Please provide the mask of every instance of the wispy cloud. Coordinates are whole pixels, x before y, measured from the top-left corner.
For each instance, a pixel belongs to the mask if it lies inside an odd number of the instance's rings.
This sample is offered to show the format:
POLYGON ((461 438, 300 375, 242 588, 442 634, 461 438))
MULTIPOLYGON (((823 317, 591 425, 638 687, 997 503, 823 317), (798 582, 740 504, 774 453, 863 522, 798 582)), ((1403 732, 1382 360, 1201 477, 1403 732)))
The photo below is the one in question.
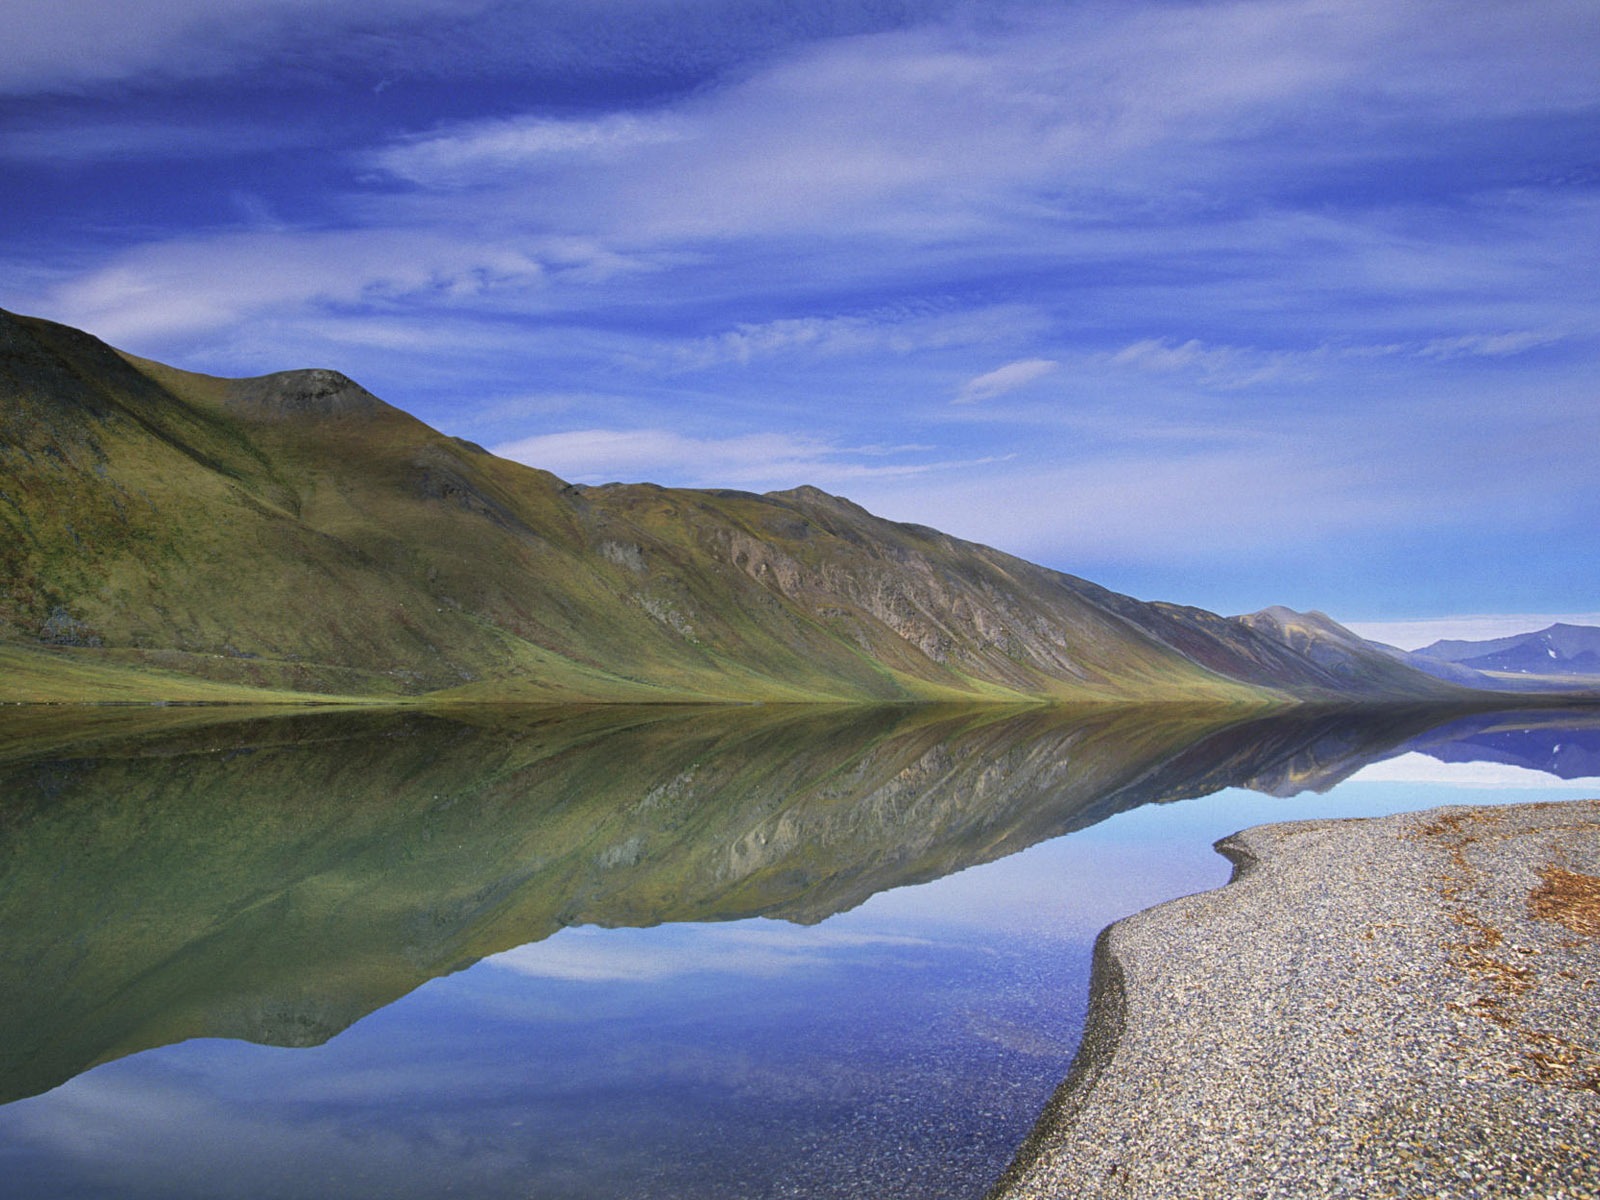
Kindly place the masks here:
POLYGON ((1105 364, 1149 374, 1188 378, 1200 386, 1225 391, 1238 390, 1269 383, 1305 383, 1336 370, 1340 360, 1357 361, 1400 357, 1441 363, 1464 358, 1507 358, 1561 343, 1572 336, 1572 330, 1544 329, 1490 333, 1472 332, 1405 342, 1359 343, 1321 341, 1304 347, 1266 350, 1258 347, 1208 344, 1200 339, 1147 338, 1132 342, 1102 357, 1105 364))
POLYGON ((992 456, 953 461, 926 459, 926 445, 841 447, 825 439, 786 434, 760 433, 727 437, 695 437, 663 429, 587 429, 527 437, 491 447, 494 454, 549 471, 572 482, 591 483, 646 481, 694 486, 747 486, 769 490, 807 483, 830 484, 921 475, 996 462, 992 456))
MULTIPOLYGON (((395 264, 376 268, 359 243, 376 232, 477 245, 472 255, 487 261, 561 239, 586 246, 596 270, 645 261, 669 267, 679 297, 710 292, 730 303, 818 287, 920 287, 923 276, 980 283, 1003 266, 1046 262, 1102 313, 1127 302, 1147 327, 1150 313, 1206 306, 1221 320, 1282 304, 1286 320, 1313 298, 1325 322, 1327 290, 1376 294, 1526 291, 1482 250, 1479 214, 1472 241, 1454 244, 1445 224, 1409 225, 1401 215, 1314 216, 1260 191, 1284 175, 1254 157, 1285 107, 1305 116, 1411 106, 1390 95, 1389 80, 1405 77, 1411 90, 1459 91, 1450 74, 1382 71, 1406 31, 1429 26, 1422 14, 1364 2, 1334 23, 1313 0, 1253 0, 1196 10, 1138 9, 1118 18, 1098 9, 1056 13, 1025 7, 984 27, 952 20, 874 36, 818 42, 673 104, 564 118, 534 111, 399 135, 357 157, 424 188, 345 197, 358 229, 306 231, 320 258, 381 298, 395 264), (1171 284, 1131 291, 1108 274, 1151 261, 1167 261, 1171 284), (705 239, 761 244, 748 262, 704 253, 705 239), (1227 215, 1234 194, 1262 195, 1249 219, 1227 215), (474 189, 438 197, 431 185, 474 189)), ((1174 342, 1148 332, 1132 341, 1148 370, 1183 357, 1215 386, 1241 386, 1282 371, 1286 364, 1205 335, 1174 342)), ((1571 105, 1600 91, 1559 62, 1530 78, 1525 106, 1571 105)), ((116 265, 150 275, 146 294, 183 290, 164 266, 183 257, 186 239, 149 242, 116 265)), ((723 337, 734 354, 767 336, 803 338, 816 318, 791 313, 723 337)), ((204 253, 224 277, 254 254, 250 238, 207 237, 204 253)), ((1447 61, 1459 22, 1445 22, 1421 42, 1447 61)), ((234 0, 244 11, 290 11, 262 0, 234 0)), ((839 324, 818 345, 843 344, 851 331, 839 324)), ((1525 277, 1540 266, 1519 250, 1514 268, 1525 277)), ((1456 329, 1443 329, 1435 354, 1449 354, 1456 329)), ((1554 0, 1537 20, 1562 20, 1554 0)))
POLYGON ((968 380, 958 391, 954 403, 965 404, 992 399, 1028 386, 1057 370, 1060 364, 1053 359, 1031 358, 1011 362, 968 380))
POLYGON ((432 228, 377 227, 323 230, 240 230, 152 243, 124 252, 103 266, 57 285, 48 297, 48 311, 113 339, 215 329, 275 311, 338 305, 344 318, 366 323, 373 312, 425 303, 447 309, 474 305, 492 307, 496 297, 515 295, 523 298, 558 280, 587 285, 625 273, 651 270, 650 265, 573 238, 482 239, 432 228))
POLYGON ((779 434, 753 434, 721 438, 698 438, 671 431, 656 429, 617 430, 589 429, 531 436, 491 447, 495 454, 544 469, 576 482, 638 481, 657 471, 677 478, 719 476, 730 482, 785 469, 809 468, 831 460, 838 451, 822 440, 779 434))
POLYGON ((429 186, 455 186, 492 181, 509 172, 524 171, 550 165, 570 169, 572 159, 614 160, 637 148, 678 142, 692 136, 688 125, 665 115, 640 116, 624 112, 593 118, 563 120, 537 116, 475 122, 406 139, 375 154, 371 160, 379 169, 404 179, 429 186))
POLYGON ((1555 344, 1566 336, 1558 331, 1532 331, 1524 330, 1491 334, 1477 333, 1433 339, 1424 344, 1416 353, 1423 358, 1441 360, 1465 357, 1504 358, 1555 344))
POLYGON ((1228 346, 1209 346, 1195 338, 1180 343, 1164 338, 1151 338, 1131 343, 1110 355, 1107 360, 1113 367, 1126 367, 1155 374, 1182 374, 1194 376, 1205 386, 1226 389, 1237 389, 1298 376, 1305 377, 1311 356, 1302 353, 1272 352, 1228 346))
POLYGON ((762 323, 742 323, 729 330, 674 348, 671 355, 683 366, 701 368, 724 362, 748 363, 767 356, 798 352, 821 356, 860 355, 879 352, 902 356, 922 351, 1016 341, 1037 333, 1048 322, 1044 314, 1028 306, 1011 304, 952 311, 881 310, 861 315, 798 317, 762 323))
MULTIPOLYGON (((1298 126, 1351 130, 1374 125, 1369 141, 1387 136, 1386 114, 1423 108, 1434 121, 1482 108, 1486 80, 1465 78, 1447 64, 1486 55, 1478 37, 1485 22, 1450 20, 1447 3, 1395 7, 1362 0, 1332 18, 1321 0, 1241 0, 1196 10, 1152 6, 1124 11, 1006 6, 984 27, 955 20, 872 36, 819 42, 664 113, 557 122, 533 113, 404 140, 379 158, 407 177, 427 178, 441 168, 458 185, 479 165, 488 182, 519 162, 536 169, 551 150, 638 149, 608 171, 562 184, 589 199, 589 215, 650 236, 732 236, 850 220, 908 231, 953 231, 1012 212, 1017 195, 1043 189, 1060 215, 1095 218, 1135 204, 1205 205, 1203 190, 1231 184, 1237 172, 1263 183, 1258 151, 1265 139, 1348 154, 1349 140, 1293 137, 1298 126), (1419 70, 1416 46, 1429 47, 1419 70)), ((1506 62, 1540 58, 1537 39, 1511 28, 1496 55, 1493 105, 1507 112, 1581 108, 1600 94, 1575 57, 1542 62, 1519 89, 1501 85, 1506 62)), ((1527 21, 1554 29, 1577 19, 1569 4, 1550 2, 1527 21)))

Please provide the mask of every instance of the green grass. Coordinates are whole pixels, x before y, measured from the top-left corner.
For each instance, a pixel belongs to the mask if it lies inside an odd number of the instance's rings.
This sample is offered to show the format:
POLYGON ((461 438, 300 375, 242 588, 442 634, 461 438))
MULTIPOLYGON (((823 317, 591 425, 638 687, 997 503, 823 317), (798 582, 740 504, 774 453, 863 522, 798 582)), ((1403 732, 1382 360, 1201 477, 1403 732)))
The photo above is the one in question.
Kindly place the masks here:
POLYGON ((168 703, 213 704, 373 704, 373 697, 304 692, 211 681, 192 674, 119 663, 94 649, 34 648, 0 645, 0 704, 145 704, 168 703))

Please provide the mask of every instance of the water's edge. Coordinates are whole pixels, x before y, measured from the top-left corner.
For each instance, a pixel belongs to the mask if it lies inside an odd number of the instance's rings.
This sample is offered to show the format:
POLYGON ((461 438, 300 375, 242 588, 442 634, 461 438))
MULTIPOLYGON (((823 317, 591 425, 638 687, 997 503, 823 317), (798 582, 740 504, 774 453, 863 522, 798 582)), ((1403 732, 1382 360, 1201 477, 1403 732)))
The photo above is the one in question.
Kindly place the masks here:
MULTIPOLYGON (((1089 996, 1082 1038, 1066 1077, 1048 1101, 1030 1133, 984 1200, 1006 1200, 1048 1149, 1071 1137, 1073 1126, 1112 1059, 1126 1031, 1128 1012, 1127 974, 1112 945, 1113 932, 1121 923, 1141 914, 1135 912, 1105 927, 1096 938, 1092 958, 1089 996)), ((1234 833, 1214 843, 1214 849, 1234 864, 1231 877, 1220 887, 1211 891, 1219 892, 1240 881, 1259 866, 1259 860, 1234 833)), ((1166 901, 1140 912, 1148 912, 1174 901, 1166 901)))

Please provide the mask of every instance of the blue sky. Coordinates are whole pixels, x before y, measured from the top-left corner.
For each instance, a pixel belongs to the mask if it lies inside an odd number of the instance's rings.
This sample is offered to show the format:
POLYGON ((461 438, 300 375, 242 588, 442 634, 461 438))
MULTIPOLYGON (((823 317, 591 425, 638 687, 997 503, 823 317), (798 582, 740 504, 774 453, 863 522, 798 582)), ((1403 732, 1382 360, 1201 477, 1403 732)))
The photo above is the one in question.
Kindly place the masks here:
POLYGON ((1359 622, 1483 615, 1591 615, 1600 609, 1600 383, 1600 9, 1590 0, 1249 0, 1237 3, 966 3, 949 0, 76 0, 12 0, 0 70, 0 306, 76 324, 132 352, 219 375, 331 365, 436 426, 577 481, 636 480, 765 490, 811 482, 891 517, 930 524, 1136 594, 1236 612, 1279 602, 1359 622))

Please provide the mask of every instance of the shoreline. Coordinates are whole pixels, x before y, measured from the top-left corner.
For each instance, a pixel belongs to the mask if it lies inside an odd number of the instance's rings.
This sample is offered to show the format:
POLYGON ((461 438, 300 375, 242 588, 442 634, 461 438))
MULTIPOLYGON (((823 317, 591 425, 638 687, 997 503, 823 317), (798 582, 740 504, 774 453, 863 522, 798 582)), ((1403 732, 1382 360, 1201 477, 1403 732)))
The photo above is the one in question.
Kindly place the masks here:
POLYGON ((1171 901, 1114 923, 1097 938, 1085 1036, 1072 1068, 989 1199, 1285 1196, 1591 1197, 1600 1188, 1600 800, 1460 807, 1374 818, 1305 821, 1252 827, 1216 843, 1236 869, 1221 889, 1171 901))

